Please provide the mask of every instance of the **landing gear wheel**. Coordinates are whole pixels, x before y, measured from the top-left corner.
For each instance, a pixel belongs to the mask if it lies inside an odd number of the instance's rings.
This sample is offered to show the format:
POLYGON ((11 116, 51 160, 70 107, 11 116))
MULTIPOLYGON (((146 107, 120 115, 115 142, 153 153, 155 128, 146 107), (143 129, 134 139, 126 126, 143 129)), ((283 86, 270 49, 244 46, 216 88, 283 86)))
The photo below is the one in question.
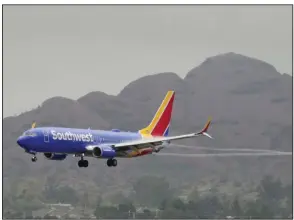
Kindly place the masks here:
POLYGON ((88 163, 89 164, 87 160, 79 160, 78 162, 78 166, 81 167, 88 167, 88 163))
POLYGON ((112 166, 115 166, 113 167, 117 166, 117 160, 116 159, 112 159, 112 166))
POLYGON ((107 162, 107 166, 110 167, 112 166, 112 159, 108 159, 107 162))
POLYGON ((108 167, 115 166, 113 167, 117 166, 117 160, 115 159, 108 159, 107 161, 107 165, 108 167))
POLYGON ((84 165, 83 163, 84 167, 88 167, 88 163, 89 165, 88 160, 84 160, 84 165))
POLYGON ((31 162, 36 162, 37 161, 37 157, 35 156, 34 157, 33 156, 31 160, 33 161, 31 162))

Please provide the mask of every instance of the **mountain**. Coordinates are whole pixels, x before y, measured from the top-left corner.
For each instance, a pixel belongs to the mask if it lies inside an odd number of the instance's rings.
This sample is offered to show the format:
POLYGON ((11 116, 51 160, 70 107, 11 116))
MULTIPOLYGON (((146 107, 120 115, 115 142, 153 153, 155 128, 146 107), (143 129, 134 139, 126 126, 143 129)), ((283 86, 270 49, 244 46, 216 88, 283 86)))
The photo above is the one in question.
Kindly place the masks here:
MULTIPOLYGON (((203 63, 189 71, 184 79, 175 73, 169 72, 146 76, 131 82, 116 97, 97 91, 92 92, 76 100, 60 97, 56 97, 46 100, 37 108, 15 117, 8 117, 3 119, 3 157, 4 195, 14 181, 20 181, 24 178, 34 178, 40 181, 53 181, 60 185, 67 184, 79 190, 85 187, 90 190, 97 190, 103 192, 125 189, 129 189, 129 184, 142 175, 157 175, 164 176, 174 185, 193 184, 214 178, 226 181, 255 181, 267 174, 276 176, 287 182, 292 182, 292 162, 291 157, 240 157, 220 158, 216 157, 198 158, 172 157, 154 155, 127 160, 121 159, 116 169, 109 169, 103 160, 89 159, 90 164, 87 169, 78 169, 77 164, 78 159, 74 158, 59 162, 47 161, 40 155, 37 163, 31 163, 30 156, 25 154, 16 144, 17 137, 24 131, 30 127, 33 121, 37 121, 37 126, 57 126, 99 129, 106 129, 117 128, 125 130, 135 131, 146 126, 150 121, 167 91, 171 89, 176 91, 176 95, 171 130, 171 134, 177 134, 196 131, 202 127, 206 121, 208 116, 212 116, 213 120, 210 132, 216 139, 197 138, 189 140, 177 141, 181 144, 212 146, 216 148, 253 148, 272 149, 284 151, 292 151, 292 76, 280 73, 271 65, 259 60, 233 53, 227 53, 208 58, 203 63)), ((193 152, 189 150, 175 148, 164 150, 168 152, 193 152)))

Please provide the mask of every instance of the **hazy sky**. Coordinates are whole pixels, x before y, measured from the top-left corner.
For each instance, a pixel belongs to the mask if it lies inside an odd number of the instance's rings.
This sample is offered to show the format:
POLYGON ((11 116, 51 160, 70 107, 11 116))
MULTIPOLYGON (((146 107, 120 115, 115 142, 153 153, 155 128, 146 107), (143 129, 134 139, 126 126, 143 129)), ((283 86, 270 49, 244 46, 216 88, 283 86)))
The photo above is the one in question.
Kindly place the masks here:
POLYGON ((278 71, 292 74, 292 11, 291 6, 121 6, 104 6, 4 6, 3 17, 4 83, 4 116, 14 115, 36 107, 48 98, 55 96, 62 96, 76 99, 92 91, 101 91, 111 94, 116 94, 130 82, 144 75, 170 71, 174 72, 184 77, 189 70, 198 65, 207 57, 226 52, 236 52, 263 60, 275 66, 278 71))

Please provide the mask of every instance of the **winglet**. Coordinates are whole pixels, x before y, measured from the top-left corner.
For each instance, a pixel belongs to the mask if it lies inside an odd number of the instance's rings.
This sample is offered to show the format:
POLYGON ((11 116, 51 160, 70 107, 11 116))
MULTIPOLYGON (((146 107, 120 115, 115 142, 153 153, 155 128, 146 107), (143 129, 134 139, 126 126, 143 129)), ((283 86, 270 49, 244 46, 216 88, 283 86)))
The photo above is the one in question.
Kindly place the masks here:
POLYGON ((200 132, 202 133, 206 133, 210 125, 212 119, 213 118, 209 117, 202 131, 200 132))
POLYGON ((198 134, 204 135, 212 139, 214 138, 207 133, 209 127, 211 123, 212 118, 210 117, 209 117, 205 125, 202 130, 202 132, 201 130, 198 134))

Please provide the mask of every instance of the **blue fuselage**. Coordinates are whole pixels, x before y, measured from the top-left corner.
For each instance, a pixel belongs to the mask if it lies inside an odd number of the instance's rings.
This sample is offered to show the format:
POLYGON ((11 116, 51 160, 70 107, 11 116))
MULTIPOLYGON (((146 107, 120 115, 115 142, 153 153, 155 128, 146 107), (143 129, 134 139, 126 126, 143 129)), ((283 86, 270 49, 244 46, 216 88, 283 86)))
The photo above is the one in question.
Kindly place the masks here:
POLYGON ((142 139, 141 134, 137 133, 130 132, 110 131, 97 130, 83 129, 63 128, 55 127, 45 127, 41 128, 34 128, 27 131, 21 136, 18 138, 17 143, 28 152, 38 152, 45 153, 50 152, 72 154, 79 153, 83 153, 86 151, 86 147, 90 145, 96 145, 111 144, 129 141, 132 140, 138 140, 142 139))

